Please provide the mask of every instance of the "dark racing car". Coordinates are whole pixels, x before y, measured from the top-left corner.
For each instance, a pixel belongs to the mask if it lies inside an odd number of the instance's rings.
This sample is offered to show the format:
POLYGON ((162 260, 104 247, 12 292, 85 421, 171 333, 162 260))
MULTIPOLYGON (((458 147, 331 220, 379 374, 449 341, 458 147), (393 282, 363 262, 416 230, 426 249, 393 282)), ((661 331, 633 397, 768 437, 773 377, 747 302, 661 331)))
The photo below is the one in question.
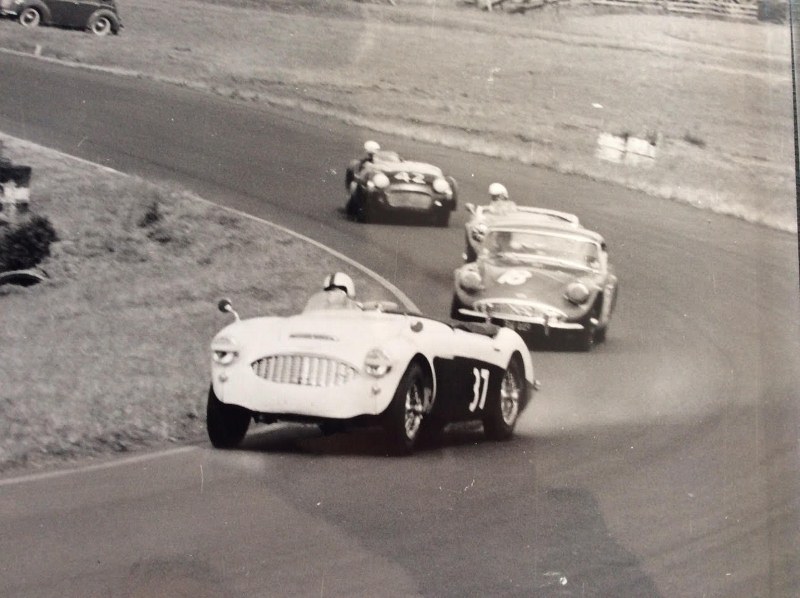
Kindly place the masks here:
POLYGON ((591 350, 595 343, 604 341, 617 296, 618 280, 609 261, 605 242, 599 234, 571 223, 544 225, 499 225, 488 228, 476 261, 464 265, 455 271, 455 287, 450 317, 464 320, 477 319, 493 321, 512 328, 521 334, 541 330, 547 335, 554 331, 561 331, 576 336, 583 350, 591 350))
POLYGON ((457 192, 455 179, 443 173, 441 169, 431 164, 402 159, 396 152, 383 151, 373 142, 366 142, 365 147, 368 157, 351 162, 347 170, 345 182, 348 193, 347 212, 348 216, 361 222, 387 221, 402 214, 424 216, 436 226, 447 227, 451 213, 457 206, 457 192))

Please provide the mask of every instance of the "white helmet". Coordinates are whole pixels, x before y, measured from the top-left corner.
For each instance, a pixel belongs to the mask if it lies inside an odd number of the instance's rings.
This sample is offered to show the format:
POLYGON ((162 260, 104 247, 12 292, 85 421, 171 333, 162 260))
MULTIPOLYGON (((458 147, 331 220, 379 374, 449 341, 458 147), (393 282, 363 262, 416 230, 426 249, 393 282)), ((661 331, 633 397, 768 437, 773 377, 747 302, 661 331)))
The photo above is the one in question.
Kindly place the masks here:
POLYGON ((369 140, 364 143, 364 150, 368 155, 372 155, 380 151, 380 146, 376 141, 369 140))
POLYGON ((489 186, 489 194, 492 201, 499 200, 507 200, 509 197, 508 192, 506 188, 503 184, 495 182, 489 186))
POLYGON ((354 283, 350 276, 342 272, 337 272, 327 276, 324 281, 323 288, 326 291, 334 289, 339 289, 345 292, 348 297, 352 299, 355 298, 355 290, 354 283))

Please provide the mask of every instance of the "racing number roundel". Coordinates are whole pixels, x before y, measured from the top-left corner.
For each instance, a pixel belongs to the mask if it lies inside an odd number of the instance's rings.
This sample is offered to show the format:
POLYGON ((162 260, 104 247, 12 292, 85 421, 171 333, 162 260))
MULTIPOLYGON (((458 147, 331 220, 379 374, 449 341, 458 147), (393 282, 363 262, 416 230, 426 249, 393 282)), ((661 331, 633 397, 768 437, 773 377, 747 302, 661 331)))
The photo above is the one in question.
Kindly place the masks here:
POLYGON ((506 271, 497 279, 498 283, 514 286, 518 286, 523 284, 532 276, 529 271, 521 269, 510 269, 506 271))
POLYGON ((394 175, 394 178, 407 183, 412 182, 416 184, 422 184, 426 183, 423 174, 403 172, 399 172, 394 175))

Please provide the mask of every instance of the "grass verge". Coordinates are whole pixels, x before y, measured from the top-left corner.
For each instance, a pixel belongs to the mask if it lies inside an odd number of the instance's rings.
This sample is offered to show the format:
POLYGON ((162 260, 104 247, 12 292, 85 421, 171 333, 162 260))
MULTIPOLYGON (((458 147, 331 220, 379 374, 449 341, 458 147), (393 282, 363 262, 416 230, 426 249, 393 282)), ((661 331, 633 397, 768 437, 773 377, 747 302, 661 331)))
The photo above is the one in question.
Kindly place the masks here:
POLYGON ((41 264, 52 280, 32 288, 0 286, 0 471, 41 466, 60 461, 204 437, 205 395, 208 384, 208 344, 213 334, 229 320, 214 307, 221 296, 231 296, 241 315, 296 313, 299 302, 318 288, 326 273, 339 269, 352 275, 361 296, 387 300, 393 297, 373 280, 324 251, 285 232, 199 200, 183 190, 123 175, 16 139, 0 136, 13 161, 34 166, 33 209, 50 218, 61 240, 52 246, 52 256, 41 264))

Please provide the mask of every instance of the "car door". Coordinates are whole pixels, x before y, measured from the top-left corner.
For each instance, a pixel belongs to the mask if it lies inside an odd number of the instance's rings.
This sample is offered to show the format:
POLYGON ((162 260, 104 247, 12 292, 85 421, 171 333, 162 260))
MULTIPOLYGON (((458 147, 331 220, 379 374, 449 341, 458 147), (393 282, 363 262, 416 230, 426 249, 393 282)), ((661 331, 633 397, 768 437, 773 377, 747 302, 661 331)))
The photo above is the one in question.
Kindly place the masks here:
POLYGON ((489 400, 498 392, 506 368, 496 362, 496 356, 499 352, 492 337, 451 328, 447 341, 451 354, 446 356, 442 351, 434 359, 437 382, 437 391, 435 407, 437 416, 448 421, 461 421, 481 418, 489 400))
POLYGON ((73 28, 85 28, 90 16, 99 6, 97 2, 78 0, 49 0, 48 4, 51 8, 51 12, 53 20, 53 24, 73 28))

